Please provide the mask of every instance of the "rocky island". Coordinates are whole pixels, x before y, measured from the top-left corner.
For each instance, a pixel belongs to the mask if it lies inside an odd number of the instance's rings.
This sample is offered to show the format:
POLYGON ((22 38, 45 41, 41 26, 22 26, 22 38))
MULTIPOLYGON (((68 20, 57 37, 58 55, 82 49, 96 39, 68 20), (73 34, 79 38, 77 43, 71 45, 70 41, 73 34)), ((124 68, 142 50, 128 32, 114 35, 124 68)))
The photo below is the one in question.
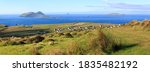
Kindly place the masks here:
POLYGON ((111 13, 106 15, 110 16, 124 16, 126 14, 114 13, 111 13))
POLYGON ((21 14, 20 17, 26 17, 39 18, 46 18, 50 17, 46 15, 40 11, 36 12, 29 12, 21 14))

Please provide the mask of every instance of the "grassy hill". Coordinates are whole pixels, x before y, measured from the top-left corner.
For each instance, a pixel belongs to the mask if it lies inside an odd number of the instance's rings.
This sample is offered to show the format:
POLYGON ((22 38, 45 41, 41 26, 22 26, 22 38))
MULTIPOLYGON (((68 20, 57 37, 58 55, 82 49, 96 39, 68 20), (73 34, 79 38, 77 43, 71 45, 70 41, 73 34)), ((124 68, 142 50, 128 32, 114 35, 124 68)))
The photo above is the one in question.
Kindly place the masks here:
POLYGON ((148 23, 144 21, 143 22, 139 22, 133 23, 135 22, 130 22, 129 24, 123 25, 107 24, 87 23, 78 23, 58 24, 54 24, 50 25, 48 24, 43 25, 23 26, 16 26, 8 27, 1 31, 0 36, 0 54, 30 55, 69 55, 119 55, 132 55, 136 54, 141 55, 150 54, 150 37, 149 39, 150 33, 149 28, 149 23, 148 23))
POLYGON ((127 25, 131 26, 136 29, 139 30, 150 30, 150 20, 145 20, 140 22, 135 20, 132 21, 128 24, 127 25))

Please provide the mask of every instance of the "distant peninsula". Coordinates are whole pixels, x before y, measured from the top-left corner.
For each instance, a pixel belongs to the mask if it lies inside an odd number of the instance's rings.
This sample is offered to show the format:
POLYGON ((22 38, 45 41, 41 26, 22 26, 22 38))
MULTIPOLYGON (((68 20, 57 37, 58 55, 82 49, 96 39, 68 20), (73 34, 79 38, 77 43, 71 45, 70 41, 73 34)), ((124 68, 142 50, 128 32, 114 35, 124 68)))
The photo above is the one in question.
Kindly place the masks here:
POLYGON ((26 17, 39 18, 48 18, 50 17, 46 15, 40 11, 36 12, 27 12, 20 15, 20 17, 26 17))
POLYGON ((106 15, 113 16, 124 16, 126 14, 115 13, 111 13, 106 15))

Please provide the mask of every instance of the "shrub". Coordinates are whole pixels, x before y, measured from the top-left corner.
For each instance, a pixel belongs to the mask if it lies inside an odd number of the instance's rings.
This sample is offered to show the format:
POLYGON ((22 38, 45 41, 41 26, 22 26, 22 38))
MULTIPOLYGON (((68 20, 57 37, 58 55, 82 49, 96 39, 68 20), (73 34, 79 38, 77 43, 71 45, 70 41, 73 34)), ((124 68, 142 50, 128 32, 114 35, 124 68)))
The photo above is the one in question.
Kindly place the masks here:
POLYGON ((53 34, 49 34, 49 37, 53 37, 55 35, 53 34))
POLYGON ((29 52, 33 55, 40 55, 42 54, 38 51, 42 48, 44 47, 42 45, 38 45, 36 46, 35 46, 29 49, 29 52))
POLYGON ((8 41, 2 41, 1 44, 1 46, 7 46, 8 45, 8 41))
POLYGON ((121 42, 122 44, 121 40, 117 39, 113 39, 112 42, 113 40, 112 45, 112 51, 114 52, 119 50, 123 47, 122 46, 121 42))
POLYGON ((89 50, 89 53, 87 54, 104 54, 103 49, 102 51, 102 46, 98 43, 100 43, 97 38, 89 38, 87 44, 87 50, 89 50))
POLYGON ((86 51, 81 47, 79 46, 81 45, 76 42, 70 42, 66 51, 68 51, 66 53, 70 55, 82 55, 86 54, 86 51))
POLYGON ((112 53, 113 52, 117 51, 121 49, 122 45, 120 40, 116 38, 111 35, 107 34, 107 35, 102 32, 97 33, 99 34, 98 37, 99 42, 101 47, 103 51, 104 52, 108 54, 112 53))
POLYGON ((36 43, 40 42, 44 40, 44 37, 39 36, 35 36, 30 38, 32 42, 32 43, 36 43))
POLYGON ((64 37, 69 38, 73 38, 73 37, 70 33, 66 33, 65 32, 64 37))
POLYGON ((72 32, 69 34, 73 35, 77 35, 77 32, 72 32))
POLYGON ((41 36, 32 36, 34 37, 27 38, 24 40, 26 44, 27 43, 38 43, 44 40, 45 38, 41 36))
POLYGON ((18 45, 25 44, 22 40, 14 39, 10 39, 8 40, 2 41, 1 44, 3 46, 14 45, 18 45))
POLYGON ((16 37, 12 38, 14 37, 10 38, 1 40, 1 44, 2 43, 1 45, 5 46, 10 45, 18 45, 25 44, 36 43, 40 42, 44 40, 44 37, 38 36, 34 36, 32 37, 21 38, 17 37, 19 38, 16 37))
POLYGON ((54 33, 53 36, 55 37, 59 37, 65 35, 62 33, 54 33))
POLYGON ((87 38, 88 38, 87 41, 87 47, 89 51, 89 54, 104 54, 105 52, 104 53, 104 49, 107 45, 107 42, 105 34, 101 31, 99 30, 93 30, 92 32, 88 33, 87 38))

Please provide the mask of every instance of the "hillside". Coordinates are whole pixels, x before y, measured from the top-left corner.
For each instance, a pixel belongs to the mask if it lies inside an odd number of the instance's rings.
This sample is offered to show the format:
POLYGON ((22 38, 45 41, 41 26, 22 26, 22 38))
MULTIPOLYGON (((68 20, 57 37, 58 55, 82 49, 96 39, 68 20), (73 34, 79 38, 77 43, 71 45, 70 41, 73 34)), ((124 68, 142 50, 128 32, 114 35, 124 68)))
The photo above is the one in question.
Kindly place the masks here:
POLYGON ((59 24, 55 25, 57 24, 49 25, 51 24, 40 25, 26 26, 28 27, 20 26, 15 26, 7 27, 6 29, 2 30, 2 32, 0 35, 0 54, 6 54, 10 55, 14 54, 21 55, 125 55, 132 55, 136 54, 141 55, 150 54, 150 40, 149 35, 150 37, 150 31, 146 30, 138 30, 134 28, 133 27, 133 26, 144 27, 149 26, 149 21, 143 21, 141 22, 133 21, 125 25, 106 24, 92 23, 77 23, 59 24))

